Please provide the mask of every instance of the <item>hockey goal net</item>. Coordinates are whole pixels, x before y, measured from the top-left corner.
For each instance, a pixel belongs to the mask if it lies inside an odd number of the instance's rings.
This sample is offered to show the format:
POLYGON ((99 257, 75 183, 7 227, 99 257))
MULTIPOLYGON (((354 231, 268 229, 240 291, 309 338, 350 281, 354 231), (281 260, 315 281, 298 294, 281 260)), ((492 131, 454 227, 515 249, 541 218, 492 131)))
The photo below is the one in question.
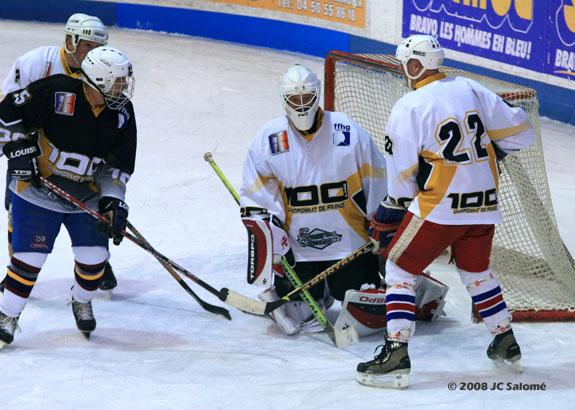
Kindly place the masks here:
MULTIPOLYGON (((492 257, 492 262, 502 286, 508 306, 512 312, 514 320, 550 321, 555 320, 575 320, 575 264, 560 237, 554 215, 544 162, 536 94, 532 89, 465 71, 445 67, 443 71, 449 76, 465 76, 478 81, 498 94, 507 101, 524 109, 537 133, 536 143, 528 149, 509 156, 503 162, 500 190, 500 202, 504 221, 497 226, 492 257)), ((398 61, 393 56, 374 54, 351 54, 332 50, 325 61, 325 106, 327 110, 346 112, 369 133, 382 151, 387 119, 395 102, 409 91, 401 75, 398 61)))

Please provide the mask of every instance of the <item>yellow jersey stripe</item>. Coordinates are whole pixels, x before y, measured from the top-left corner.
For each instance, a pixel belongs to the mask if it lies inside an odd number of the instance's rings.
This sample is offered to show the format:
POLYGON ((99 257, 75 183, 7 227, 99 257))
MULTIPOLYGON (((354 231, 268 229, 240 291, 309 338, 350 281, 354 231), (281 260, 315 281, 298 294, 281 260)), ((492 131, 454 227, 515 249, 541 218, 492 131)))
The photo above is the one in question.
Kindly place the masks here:
POLYGON ((526 121, 516 126, 507 128, 495 130, 488 130, 487 132, 491 140, 496 141, 519 133, 528 130, 530 126, 529 122, 526 121))
POLYGON ((445 160, 432 152, 426 151, 422 151, 421 155, 433 167, 425 186, 426 190, 419 193, 418 198, 421 218, 425 219, 442 200, 444 197, 454 177, 457 170, 457 165, 447 164, 445 160))
POLYGON ((360 171, 351 175, 347 178, 348 194, 348 199, 343 202, 344 207, 337 210, 349 226, 353 229, 355 233, 366 241, 368 241, 367 229, 366 225, 367 223, 366 216, 355 203, 352 199, 354 195, 363 190, 362 181, 360 174, 361 170, 360 171))

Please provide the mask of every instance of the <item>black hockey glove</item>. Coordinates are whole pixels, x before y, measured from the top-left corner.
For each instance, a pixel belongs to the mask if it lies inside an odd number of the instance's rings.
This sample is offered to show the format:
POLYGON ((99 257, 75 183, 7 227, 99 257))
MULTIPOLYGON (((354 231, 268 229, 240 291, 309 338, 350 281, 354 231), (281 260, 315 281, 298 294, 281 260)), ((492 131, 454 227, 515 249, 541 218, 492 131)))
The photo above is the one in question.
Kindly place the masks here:
POLYGON ((28 181, 35 186, 39 186, 39 182, 37 178, 40 174, 37 161, 37 158, 39 151, 36 145, 33 141, 26 139, 21 139, 19 140, 9 142, 2 147, 2 151, 8 160, 8 175, 15 180, 28 181))
POLYGON ((100 213, 107 217, 109 221, 109 223, 102 221, 98 222, 98 229, 109 237, 114 239, 113 240, 114 245, 119 245, 123 238, 122 234, 125 229, 127 224, 128 212, 129 209, 127 204, 123 201, 116 198, 104 196, 99 201, 98 205, 100 213))

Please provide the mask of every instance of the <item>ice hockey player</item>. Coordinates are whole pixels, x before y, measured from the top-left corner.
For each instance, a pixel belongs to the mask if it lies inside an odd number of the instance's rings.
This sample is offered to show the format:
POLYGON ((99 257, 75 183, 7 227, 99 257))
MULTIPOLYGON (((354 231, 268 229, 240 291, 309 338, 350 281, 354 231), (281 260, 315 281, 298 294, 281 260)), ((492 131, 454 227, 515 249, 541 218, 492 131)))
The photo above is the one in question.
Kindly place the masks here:
MULTIPOLYGON (((293 65, 280 77, 279 92, 286 114, 268 122, 259 130, 250 147, 244 167, 241 191, 242 219, 249 233, 248 283, 268 286, 258 297, 267 302, 276 300, 294 289, 278 263, 281 256, 285 256, 304 283, 369 241, 368 230, 369 218, 386 194, 384 158, 369 136, 344 113, 325 111, 319 107, 320 93, 320 81, 312 71, 301 65, 293 65)), ((346 265, 309 291, 323 309, 328 309, 335 299, 342 302, 342 311, 334 327, 353 325, 361 336, 380 331, 385 327, 384 292, 380 287, 381 282, 377 254, 367 253, 346 265)), ((271 316, 283 332, 289 335, 322 330, 306 304, 300 300, 295 300, 274 311, 271 316)))
MULTIPOLYGON (((64 74, 78 77, 80 70, 80 66, 86 54, 91 50, 99 46, 107 45, 108 33, 100 18, 80 13, 75 13, 69 17, 65 27, 65 41, 63 46, 45 46, 36 48, 19 57, 12 66, 2 85, 2 91, 4 95, 26 87, 33 81, 55 74, 64 74)), ((103 279, 100 284, 100 289, 108 291, 114 288, 117 284, 112 268, 107 262, 103 279)), ((9 187, 11 175, 7 174, 7 179, 5 199, 5 206, 9 213, 9 230, 8 234, 9 250, 11 255, 11 219, 9 207, 11 194, 9 187)), ((0 285, 0 290, 3 290, 4 281, 0 285)))
POLYGON ((412 90, 395 104, 389 118, 386 132, 389 140, 386 146, 387 183, 389 199, 380 205, 375 215, 375 224, 394 224, 401 220, 399 229, 386 249, 386 280, 387 329, 384 344, 376 359, 357 365, 357 380, 363 384, 382 387, 406 388, 409 383, 410 363, 407 345, 415 329, 415 286, 418 275, 450 245, 457 270, 493 339, 487 350, 488 357, 498 364, 506 363, 519 370, 521 353, 510 324, 511 317, 504 300, 498 280, 489 265, 495 224, 502 220, 498 200, 498 160, 533 143, 535 134, 521 108, 508 106, 501 98, 478 83, 463 77, 448 78, 439 70, 444 58, 444 50, 433 36, 413 35, 402 41, 396 51, 404 77, 412 90))
POLYGON ((12 342, 18 320, 47 257, 51 251, 61 225, 65 226, 71 239, 75 262, 74 271, 75 283, 71 289, 71 306, 78 328, 87 338, 96 326, 91 303, 103 275, 105 264, 108 258, 108 237, 113 238, 116 245, 120 243, 121 234, 127 223, 128 207, 124 201, 126 185, 134 169, 136 146, 136 124, 131 99, 134 88, 132 66, 128 58, 115 48, 103 46, 91 50, 82 62, 80 79, 58 74, 33 82, 24 89, 8 94, 0 104, 1 143, 3 152, 8 160, 8 171, 12 177, 13 254, 8 266, 4 293, 0 299, 0 345, 4 346, 12 342), (111 224, 100 225, 91 216, 63 201, 42 185, 40 175, 108 217, 111 224))

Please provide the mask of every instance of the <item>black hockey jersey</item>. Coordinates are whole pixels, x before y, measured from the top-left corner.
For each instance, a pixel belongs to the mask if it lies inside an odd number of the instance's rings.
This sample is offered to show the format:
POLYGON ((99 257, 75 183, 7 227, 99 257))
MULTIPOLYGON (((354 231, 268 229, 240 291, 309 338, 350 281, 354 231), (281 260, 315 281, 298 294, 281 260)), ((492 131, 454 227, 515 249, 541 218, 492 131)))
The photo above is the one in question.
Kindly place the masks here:
MULTIPOLYGON (((38 129, 38 143, 41 153, 38 159, 41 174, 75 196, 94 205, 100 196, 111 196, 124 199, 126 184, 134 170, 137 134, 133 107, 130 102, 119 111, 94 107, 86 99, 84 91, 85 84, 82 80, 63 75, 55 75, 30 83, 27 88, 10 93, 0 104, 0 145, 38 129)), ((36 188, 26 183, 12 181, 11 190, 31 203, 56 211, 71 212, 67 206, 50 198, 43 189, 36 188)))

